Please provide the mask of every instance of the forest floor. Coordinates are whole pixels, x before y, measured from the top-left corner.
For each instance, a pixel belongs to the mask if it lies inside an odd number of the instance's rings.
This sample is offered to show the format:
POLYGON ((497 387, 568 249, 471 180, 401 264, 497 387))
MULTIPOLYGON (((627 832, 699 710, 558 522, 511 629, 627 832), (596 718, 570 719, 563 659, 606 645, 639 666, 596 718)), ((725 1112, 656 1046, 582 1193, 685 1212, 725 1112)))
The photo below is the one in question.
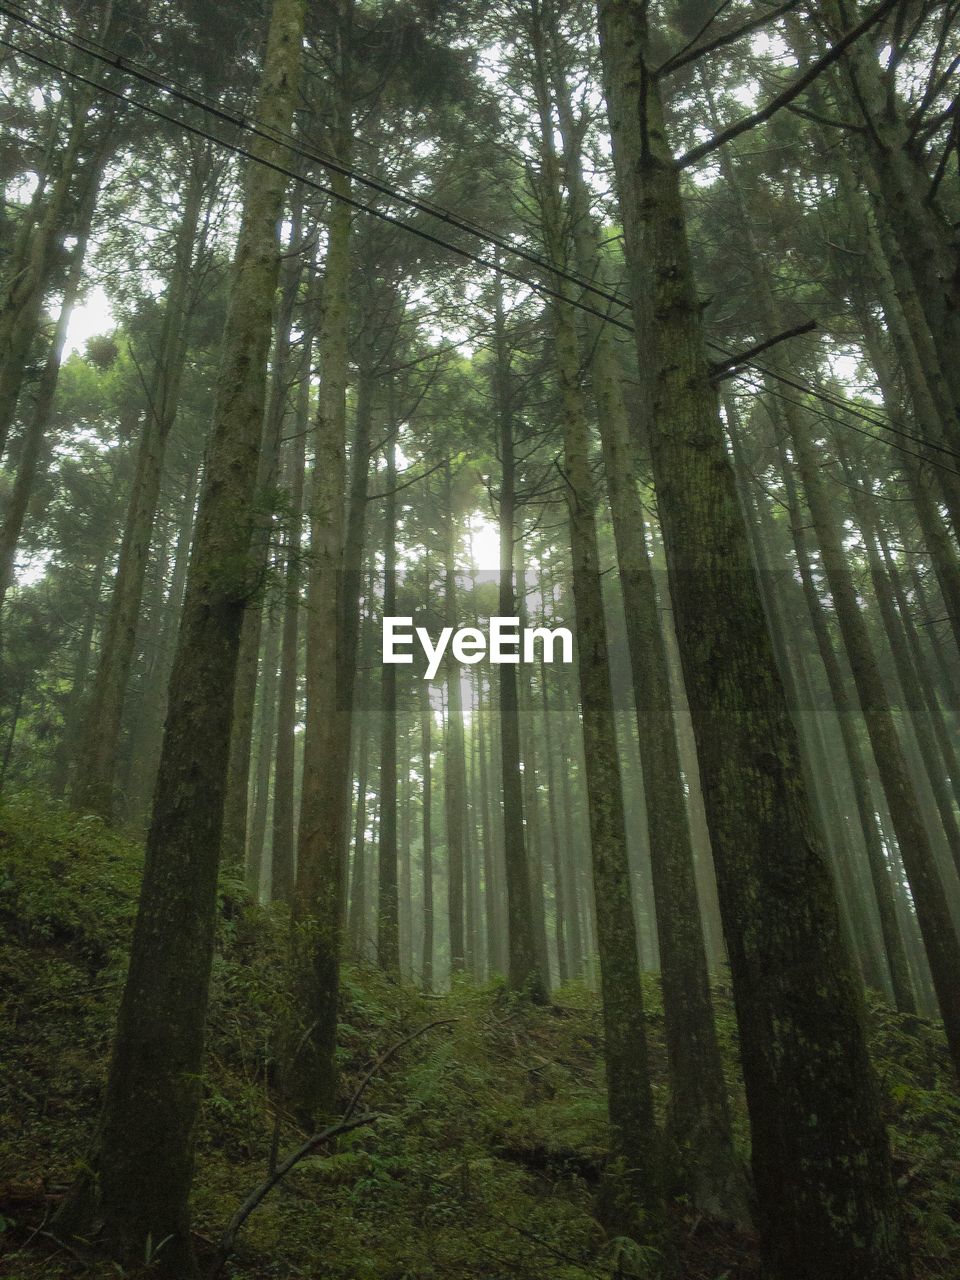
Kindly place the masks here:
MULTIPOLYGON (((442 1022, 402 1047, 372 1078, 362 1102, 378 1119, 301 1162, 246 1221, 223 1275, 236 1278, 323 1277, 332 1280, 507 1280, 577 1280, 643 1274, 642 1258, 631 1258, 628 1242, 609 1237, 596 1217, 596 1194, 605 1156, 601 1026, 597 997, 581 987, 564 988, 543 1010, 518 1007, 495 983, 430 999, 367 968, 347 967, 344 974, 340 1039, 345 1100, 378 1056, 429 1023, 442 1022)), ((0 805, 0 1274, 18 1280, 115 1277, 123 1273, 57 1240, 51 1218, 91 1139, 136 898, 141 854, 136 845, 48 803, 21 796, 0 805)), ((281 912, 252 910, 239 885, 225 885, 221 895, 194 1205, 197 1253, 208 1268, 228 1219, 264 1177, 278 1120, 269 1090, 282 989, 284 924, 281 912)), ((869 1012, 873 1051, 883 1082, 896 1166, 920 1278, 960 1278, 960 1104, 937 1027, 922 1020, 902 1018, 875 1002, 869 1012)), ((693 1280, 750 1280, 760 1274, 754 1238, 704 1219, 681 1203, 674 1211, 685 1276, 693 1280)), ((734 1093, 739 1139, 746 1147, 746 1122, 735 1062, 735 1030, 729 998, 717 989, 718 1020, 734 1093)), ((662 1013, 656 980, 646 980, 658 1105, 665 1103, 662 1013)), ((281 1159, 305 1138, 286 1117, 278 1134, 281 1159)))

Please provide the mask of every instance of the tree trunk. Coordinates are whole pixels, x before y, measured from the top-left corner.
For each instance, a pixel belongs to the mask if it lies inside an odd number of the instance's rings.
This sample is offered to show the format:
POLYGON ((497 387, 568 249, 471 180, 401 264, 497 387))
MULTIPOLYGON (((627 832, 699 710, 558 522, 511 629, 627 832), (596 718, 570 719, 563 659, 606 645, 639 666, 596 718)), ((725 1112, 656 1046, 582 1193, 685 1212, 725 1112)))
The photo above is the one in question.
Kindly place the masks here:
POLYGON ((613 1221, 623 1230, 655 1245, 662 1244, 661 1171, 649 1073, 632 892, 602 594, 588 434, 579 384, 579 355, 570 311, 554 307, 556 354, 564 417, 564 473, 568 505, 573 587, 578 642, 577 649, 592 866, 597 907, 597 938, 600 968, 609 1118, 621 1185, 614 1191, 613 1221))
POLYGON ((253 783, 249 817, 249 836, 244 875, 248 890, 256 902, 260 902, 262 890, 272 882, 272 871, 266 860, 266 838, 271 774, 276 752, 278 673, 283 625, 275 607, 267 607, 267 631, 262 659, 259 712, 254 733, 256 749, 252 772, 253 783))
MULTIPOLYGON (((379 885, 377 947, 377 960, 381 968, 394 977, 400 975, 399 895, 397 823, 398 815, 397 748, 397 666, 388 662, 383 668, 381 679, 381 700, 380 825, 378 849, 379 885)), ((384 580, 383 617, 396 616, 396 533, 397 511, 395 445, 392 437, 386 448, 384 527, 384 580)))
MULTIPOLYGON (((638 467, 610 328, 590 317, 591 370, 618 561, 638 730, 662 981, 670 1087, 671 1130, 680 1152, 683 1179, 698 1209, 742 1221, 749 1218, 745 1180, 734 1153, 726 1091, 716 1035, 688 821, 670 691, 669 667, 645 531, 646 520, 638 489, 638 467)), ((601 269, 600 254, 590 220, 590 199, 584 182, 568 90, 562 82, 557 85, 558 112, 564 147, 564 179, 570 198, 570 218, 576 262, 581 277, 597 278, 601 269)), ((563 246, 552 229, 562 227, 559 188, 544 75, 540 90, 542 141, 545 175, 555 207, 545 226, 549 257, 561 261, 563 246)), ((571 398, 577 398, 577 373, 573 367, 560 374, 571 398)))
POLYGON ((130 813, 139 823, 148 820, 149 812, 161 749, 169 680, 182 606, 194 523, 199 473, 197 468, 190 476, 181 504, 172 578, 154 662, 147 678, 140 718, 137 723, 131 752, 132 764, 130 787, 127 804, 130 813))
MULTIPOLYGON (((531 879, 525 844, 517 676, 513 666, 506 662, 498 667, 499 694, 504 847, 506 878, 508 943, 508 983, 514 991, 527 993, 535 1002, 545 1000, 547 975, 540 971, 531 916, 531 879)), ((498 420, 499 450, 502 472, 499 506, 500 557, 498 610, 501 617, 517 617, 514 584, 515 490, 514 417, 509 383, 510 375, 502 292, 502 279, 498 274, 495 283, 495 361, 493 390, 498 420)))
MULTIPOLYGON (((464 902, 464 840, 466 780, 464 754, 462 701, 459 666, 449 657, 446 666, 446 680, 448 707, 444 752, 445 800, 448 894, 448 919, 451 975, 462 972, 465 964, 464 902)), ((444 601, 446 626, 458 627, 455 545, 450 466, 447 459, 444 466, 444 601)))
POLYGON ((420 680, 419 696, 421 727, 421 753, 423 774, 422 797, 422 874, 423 921, 421 979, 424 991, 428 993, 433 990, 434 914, 433 881, 432 819, 432 714, 429 683, 420 680))
POLYGON ((357 767, 358 781, 353 841, 353 854, 347 929, 350 954, 357 960, 366 959, 366 877, 367 871, 366 846, 368 775, 370 747, 370 734, 365 715, 369 676, 366 669, 361 678, 359 701, 361 716, 357 728, 359 736, 358 763, 357 767))
POLYGON ((945 901, 945 889, 937 866, 934 850, 911 778, 844 549, 842 527, 834 511, 825 484, 819 456, 803 423, 792 423, 791 440, 819 542, 823 565, 846 647, 862 711, 913 896, 953 1060, 960 1073, 960 985, 955 981, 960 968, 960 944, 945 901))
POLYGON ((77 240, 72 253, 55 330, 25 430, 14 486, 0 524, 0 609, 13 582, 16 551, 28 507, 40 470, 71 318, 82 283, 84 266, 92 221, 106 160, 106 148, 102 147, 99 156, 92 161, 92 171, 88 176, 78 219, 77 240))
POLYGON ((187 300, 207 173, 205 165, 195 167, 186 194, 176 241, 170 290, 164 317, 160 356, 148 399, 108 621, 103 639, 84 739, 73 784, 73 806, 96 813, 108 821, 114 816, 114 785, 124 703, 134 656, 137 624, 141 608, 147 564, 160 495, 165 447, 177 413, 189 331, 187 300))
POLYGON ((700 307, 689 254, 678 172, 665 132, 657 79, 650 73, 646 14, 626 0, 601 0, 598 5, 605 86, 623 218, 639 365, 649 371, 651 454, 677 631, 694 728, 732 974, 752 1135, 752 1158, 764 1248, 770 1271, 780 1279, 904 1280, 908 1269, 875 1079, 867 1057, 858 988, 844 947, 830 873, 814 832, 801 775, 798 741, 777 671, 704 351, 700 307))
POLYGON ((277 748, 276 752, 271 870, 271 900, 292 904, 295 878, 295 758, 300 639, 300 593, 302 573, 301 559, 307 429, 309 416, 311 351, 312 345, 309 335, 304 335, 305 352, 298 395, 295 436, 292 448, 290 495, 290 531, 287 544, 284 615, 281 648, 281 671, 278 704, 277 748))
MULTIPOLYGON (((225 331, 212 433, 174 668, 139 907, 111 1059, 96 1156, 97 1207, 81 1194, 63 1207, 61 1230, 86 1207, 102 1220, 111 1251, 122 1262, 140 1266, 148 1249, 155 1253, 157 1274, 177 1280, 197 1274, 191 1242, 188 1200, 193 1174, 195 1132, 202 1087, 204 1028, 214 939, 217 875, 234 679, 242 616, 249 589, 250 512, 256 483, 273 302, 280 267, 276 231, 283 203, 284 177, 271 163, 282 163, 281 144, 257 137, 249 143, 254 155, 268 163, 249 165, 225 331)), ((299 81, 303 25, 303 0, 274 0, 256 118, 271 135, 283 135, 291 126, 299 81)))
MULTIPOLYGON (((344 516, 350 255, 352 214, 344 200, 334 200, 330 211, 322 295, 323 305, 318 351, 323 375, 319 390, 310 541, 312 562, 307 604, 306 703, 303 777, 294 908, 294 995, 300 1022, 291 1028, 284 1085, 300 1119, 308 1128, 335 1110, 337 1075, 335 1056, 343 912, 343 878, 346 844, 347 797, 349 793, 352 698, 355 664, 346 652, 344 560, 344 516)), ((339 32, 332 129, 338 161, 349 165, 352 140, 352 80, 350 30, 354 0, 338 0, 335 18, 339 32)), ((351 180, 340 174, 329 179, 337 195, 349 196, 351 180)))
MULTIPOLYGON (((264 593, 271 555, 272 513, 261 510, 251 549, 251 575, 259 584, 259 589, 248 605, 243 622, 235 687, 221 861, 239 877, 246 866, 252 746, 259 659, 262 645, 264 593)), ((280 462, 283 423, 287 421, 291 373, 290 364, 293 319, 303 270, 299 241, 302 221, 302 190, 296 187, 291 214, 291 250, 285 255, 281 272, 281 298, 276 322, 271 381, 258 468, 257 490, 265 504, 273 488, 280 462)))

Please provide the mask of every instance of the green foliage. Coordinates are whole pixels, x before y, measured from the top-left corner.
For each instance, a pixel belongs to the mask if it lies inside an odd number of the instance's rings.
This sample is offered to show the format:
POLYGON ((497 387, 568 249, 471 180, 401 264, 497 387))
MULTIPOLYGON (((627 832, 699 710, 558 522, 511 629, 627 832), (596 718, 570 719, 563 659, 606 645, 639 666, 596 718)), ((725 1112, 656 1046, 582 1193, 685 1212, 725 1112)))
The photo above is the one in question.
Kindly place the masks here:
MULTIPOLYGON (((343 976, 339 1051, 345 1100, 378 1056, 428 1022, 444 1022, 403 1048, 374 1076, 362 1102, 380 1118, 303 1161, 249 1218, 226 1273, 235 1280, 320 1274, 333 1280, 422 1280, 479 1276, 597 1280, 648 1275, 654 1260, 647 1249, 605 1232, 596 1209, 607 1158, 601 1018, 595 993, 573 984, 544 1009, 526 1008, 496 982, 477 988, 462 981, 445 997, 427 999, 373 969, 346 967, 343 976)), ((23 1280, 77 1275, 115 1277, 115 1269, 84 1268, 44 1235, 32 1236, 89 1151, 142 864, 140 849, 93 821, 24 795, 0 806, 0 1242, 11 1255, 4 1273, 23 1280)), ((194 1205, 199 1249, 210 1249, 237 1206, 264 1177, 279 1112, 281 1158, 304 1140, 278 1103, 276 1045, 285 987, 286 917, 253 907, 240 884, 224 880, 221 889, 194 1205)), ((960 1242, 960 1163, 955 1148, 960 1112, 937 1027, 876 1006, 870 1010, 874 1049, 887 1092, 895 1158, 922 1278, 949 1277, 960 1242)), ((677 1207, 686 1274, 694 1280, 757 1276, 754 1242, 719 1225, 705 1224, 677 1207)), ((658 1100, 663 1105, 662 999, 656 979, 644 977, 658 1100)), ((718 1022, 731 1080, 736 1037, 729 997, 718 992, 718 1022)), ((734 1103, 738 1133, 747 1131, 738 1085, 734 1103)))

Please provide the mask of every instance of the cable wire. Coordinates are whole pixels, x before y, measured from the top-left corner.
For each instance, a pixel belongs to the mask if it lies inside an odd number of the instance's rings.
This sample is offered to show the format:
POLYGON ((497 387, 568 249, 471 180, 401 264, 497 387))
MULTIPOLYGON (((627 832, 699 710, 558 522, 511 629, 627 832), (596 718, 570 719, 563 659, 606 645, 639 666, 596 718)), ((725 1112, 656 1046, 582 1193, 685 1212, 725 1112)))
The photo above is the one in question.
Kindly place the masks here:
MULTIPOLYGON (((443 207, 408 195, 302 144, 292 135, 266 129, 213 101, 161 78, 142 65, 87 37, 76 40, 0 2, 0 13, 48 37, 132 76, 231 125, 239 131, 279 145, 298 158, 317 163, 410 208, 437 219, 599 297, 625 311, 633 311, 630 302, 476 224, 470 224, 443 207)), ((511 270, 496 260, 485 257, 287 167, 261 157, 240 144, 224 139, 44 56, 0 36, 0 44, 64 76, 71 78, 255 163, 259 163, 309 187, 485 268, 496 272, 546 298, 561 302, 634 335, 635 327, 560 290, 511 270)), ((932 450, 960 462, 960 453, 936 442, 929 441, 890 420, 878 419, 817 385, 802 383, 755 360, 746 360, 734 377, 746 378, 750 369, 880 429, 918 444, 925 451, 922 455, 886 439, 886 445, 958 476, 960 471, 936 462, 927 455, 932 450)), ((732 360, 737 356, 715 340, 705 338, 706 345, 732 360)), ((841 424, 872 438, 878 438, 846 421, 841 424)))

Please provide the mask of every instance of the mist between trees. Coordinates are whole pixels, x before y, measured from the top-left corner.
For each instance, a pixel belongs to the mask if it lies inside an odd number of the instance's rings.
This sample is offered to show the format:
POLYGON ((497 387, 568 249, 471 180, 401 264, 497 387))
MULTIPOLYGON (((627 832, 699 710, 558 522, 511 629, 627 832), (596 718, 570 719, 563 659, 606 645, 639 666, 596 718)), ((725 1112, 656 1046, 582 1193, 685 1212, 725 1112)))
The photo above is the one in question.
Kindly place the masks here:
POLYGON ((428 994, 499 979, 517 1009, 541 1008, 571 982, 595 989, 601 1011, 608 1128, 598 1221, 635 1246, 633 1275, 684 1275, 676 1206, 757 1231, 767 1274, 777 1280, 905 1280, 912 1267, 883 1117, 888 1104, 867 1050, 864 993, 908 1018, 930 1019, 960 1068, 960 373, 955 4, 800 0, 779 5, 570 0, 188 3, 0 3, 0 450, 1 786, 91 815, 146 842, 139 910, 90 1157, 57 1211, 57 1238, 93 1241, 103 1257, 173 1278, 198 1274, 190 1206, 220 880, 245 880, 252 910, 286 921, 289 955, 272 1102, 308 1136, 342 1112, 337 1020, 343 963, 373 965, 428 994), (467 664, 383 664, 381 619, 407 616, 434 636, 498 616, 573 633, 573 663, 467 664), (668 1103, 659 1109, 641 971, 660 975, 668 1103), (746 1122, 716 1034, 717 979, 734 1000, 746 1122))

